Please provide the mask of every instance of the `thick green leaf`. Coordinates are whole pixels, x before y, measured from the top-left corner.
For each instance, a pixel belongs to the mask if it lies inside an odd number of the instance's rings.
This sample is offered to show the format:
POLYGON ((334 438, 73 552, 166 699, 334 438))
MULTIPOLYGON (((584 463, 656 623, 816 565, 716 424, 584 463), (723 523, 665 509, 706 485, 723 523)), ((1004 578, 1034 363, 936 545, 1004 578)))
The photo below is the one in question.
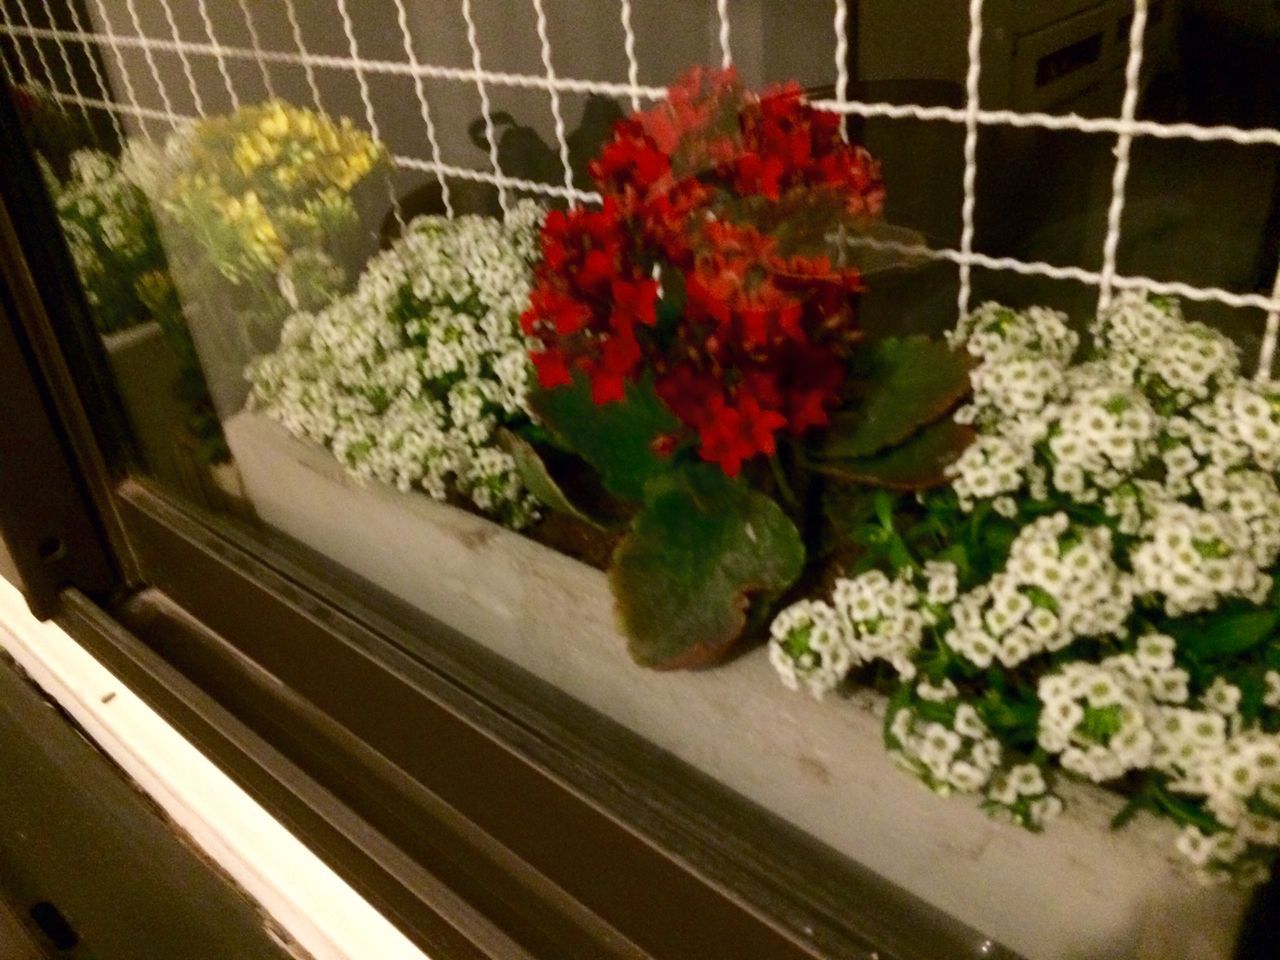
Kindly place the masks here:
POLYGON ((1195 658, 1209 659, 1233 656, 1248 651, 1274 636, 1280 623, 1280 612, 1272 609, 1255 609, 1242 611, 1225 611, 1179 620, 1165 626, 1166 632, 1177 640, 1181 650, 1195 658))
POLYGON ((943 343, 921 335, 904 339, 888 338, 870 347, 870 368, 861 400, 855 408, 835 416, 823 440, 819 453, 823 458, 844 460, 866 458, 902 442, 952 409, 970 389, 968 374, 970 363, 967 355, 952 350, 943 343))
POLYGON ((823 460, 814 463, 814 469, 844 480, 894 490, 919 490, 939 486, 946 482, 945 468, 955 461, 975 436, 973 429, 948 419, 931 424, 902 444, 874 457, 823 460))
POLYGON ((649 487, 647 502, 615 554, 610 577, 620 619, 633 658, 642 665, 663 669, 705 666, 724 654, 744 632, 750 605, 771 602, 799 576, 805 559, 804 547, 792 522, 775 502, 738 480, 730 480, 715 468, 696 466, 657 478, 649 487))
POLYGON ((583 374, 577 374, 572 385, 551 390, 536 389, 529 397, 530 406, 545 426, 562 445, 585 460, 599 472, 606 489, 617 496, 637 501, 643 498, 645 485, 653 476, 670 469, 671 457, 655 451, 655 442, 661 435, 675 432, 680 424, 647 382, 627 385, 624 401, 597 404, 592 400, 589 383, 583 374))
POLYGON ((544 505, 554 511, 565 514, 599 529, 607 529, 607 524, 589 514, 573 503, 549 472, 545 463, 532 443, 504 428, 499 430, 499 438, 502 445, 515 461, 516 467, 527 490, 544 505))

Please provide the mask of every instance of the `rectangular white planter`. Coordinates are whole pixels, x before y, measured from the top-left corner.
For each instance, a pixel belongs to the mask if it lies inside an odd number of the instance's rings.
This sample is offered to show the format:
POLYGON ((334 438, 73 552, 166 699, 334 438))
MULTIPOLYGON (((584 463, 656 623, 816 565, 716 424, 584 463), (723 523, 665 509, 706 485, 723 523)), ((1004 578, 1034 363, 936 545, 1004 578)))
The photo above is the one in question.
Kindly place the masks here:
POLYGON ((147 472, 193 502, 211 509, 238 510, 243 499, 239 478, 233 463, 211 465, 201 460, 189 432, 186 413, 176 395, 181 373, 178 359, 157 321, 149 321, 127 329, 101 336, 116 389, 147 472))
POLYGON ((182 416, 176 405, 175 392, 180 373, 176 357, 170 348, 158 322, 148 321, 127 329, 103 335, 102 340, 119 397, 129 421, 134 438, 147 465, 156 475, 171 483, 182 472, 176 462, 176 441, 185 429, 182 416))
POLYGON ((656 673, 633 665, 615 625, 605 575, 481 518, 413 494, 353 481, 327 451, 299 441, 263 415, 244 411, 225 425, 249 497, 263 520, 557 686, 902 887, 1033 960, 1221 960, 1229 958, 1247 896, 1237 891, 1203 888, 1180 872, 1171 826, 1142 815, 1118 833, 1108 829, 1118 799, 1090 786, 1066 786, 1067 812, 1041 836, 989 820, 970 798, 939 799, 894 766, 883 749, 876 698, 813 700, 782 688, 761 650, 704 672, 656 673))

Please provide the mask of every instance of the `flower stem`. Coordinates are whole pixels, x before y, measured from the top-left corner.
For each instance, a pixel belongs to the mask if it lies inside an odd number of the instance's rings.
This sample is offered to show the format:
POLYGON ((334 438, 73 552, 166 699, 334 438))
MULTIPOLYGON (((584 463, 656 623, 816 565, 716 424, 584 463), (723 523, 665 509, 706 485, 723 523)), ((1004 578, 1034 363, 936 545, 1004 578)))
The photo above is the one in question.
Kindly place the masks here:
POLYGON ((773 477, 780 493, 787 504, 794 508, 800 506, 792 489, 788 482, 776 451, 768 458, 773 477))

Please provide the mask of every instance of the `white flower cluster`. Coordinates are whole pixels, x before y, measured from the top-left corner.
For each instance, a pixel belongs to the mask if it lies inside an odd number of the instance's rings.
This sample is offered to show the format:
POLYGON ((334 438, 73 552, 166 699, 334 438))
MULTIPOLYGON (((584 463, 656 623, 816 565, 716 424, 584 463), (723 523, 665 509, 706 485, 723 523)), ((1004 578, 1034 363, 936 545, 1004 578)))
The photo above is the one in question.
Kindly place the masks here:
MULTIPOLYGON (((1150 768, 1164 774, 1168 791, 1200 801, 1217 826, 1208 832, 1195 826, 1186 826, 1176 845, 1204 879, 1256 882, 1266 878, 1266 863, 1280 845, 1280 737, 1246 724, 1240 714, 1242 690, 1218 676, 1194 705, 1188 706, 1188 675, 1175 664, 1176 643, 1170 637, 1151 633, 1139 639, 1136 652, 1107 658, 1097 665, 1076 661, 1040 679, 1039 692, 1043 706, 1039 723, 1039 746, 1057 757, 1064 768, 1098 782, 1114 779, 1129 771, 1150 768)), ((1266 697, 1280 705, 1280 674, 1268 673, 1266 697)))
POLYGON ((877 679, 899 685, 886 739, 898 762, 938 792, 981 791, 986 811, 1034 830, 1062 808, 1045 775, 1054 767, 1094 782, 1137 784, 1134 804, 1166 814, 1184 826, 1177 846, 1204 879, 1259 880, 1280 850, 1280 669, 1274 669, 1280 640, 1271 621, 1280 539, 1280 383, 1252 381, 1241 374, 1239 350, 1203 324, 1187 322, 1174 303, 1125 294, 1091 326, 1087 355, 1062 314, 985 306, 965 320, 951 339, 974 355, 973 397, 955 417, 974 426, 978 437, 952 466, 950 491, 921 497, 923 511, 905 513, 899 548, 926 541, 962 558, 959 565, 906 561, 896 575, 868 574, 838 583, 831 604, 809 600, 782 612, 774 625, 773 660, 785 680, 820 694, 837 686, 854 667, 883 660, 894 668, 877 679))
MULTIPOLYGON (((83 221, 95 223, 102 242, 108 248, 126 256, 136 256, 144 250, 144 238, 134 226, 134 221, 150 216, 145 201, 135 187, 125 178, 116 162, 110 155, 98 150, 84 149, 73 154, 70 160, 71 179, 58 189, 59 208, 66 213, 72 213, 83 221)), ((83 250, 83 238, 75 234, 69 238, 79 266, 81 255, 92 260, 92 250, 83 250)))
POLYGON ((1032 456, 1026 445, 998 434, 983 434, 967 447, 952 466, 952 486, 961 504, 969 509, 979 500, 997 498, 1016 492, 1023 486, 1025 475, 1032 466, 1032 456))
POLYGON ((1002 748, 971 704, 950 700, 930 703, 928 711, 908 706, 899 708, 890 719, 888 741, 895 762, 918 777, 931 789, 943 795, 956 791, 963 793, 977 792, 987 785, 1001 764, 1002 748))
POLYGON ((1063 801, 1050 790, 1041 767, 1033 763, 1022 763, 996 772, 986 786, 984 809, 995 818, 1018 824, 1028 829, 1037 831, 1063 811, 1063 801))
POLYGON ((975 356, 983 360, 1005 359, 1028 356, 1045 358, 1060 365, 1067 363, 1075 354, 1079 344, 1079 336, 1071 328, 1064 314, 1047 308, 1032 307, 1020 312, 994 303, 986 303, 968 316, 947 337, 953 345, 963 344, 975 356))
POLYGON ((1209 400, 1190 408, 1184 414, 1170 418, 1169 433, 1174 437, 1184 440, 1198 459, 1226 469, 1251 463, 1268 472, 1280 471, 1280 384, 1239 379, 1232 382, 1209 400))
POLYGON ((1280 468, 1280 385, 1253 382, 1240 375, 1238 350, 1229 340, 1202 324, 1185 321, 1175 303, 1130 294, 1122 297, 1091 326, 1095 359, 1072 365, 1077 343, 1063 316, 1036 309, 1021 314, 988 304, 962 325, 955 338, 980 361, 972 376, 975 397, 956 417, 978 427, 979 437, 951 467, 952 487, 963 510, 985 500, 1006 517, 1017 513, 1017 495, 1101 505, 1120 533, 1135 538, 1122 565, 1134 569, 1134 592, 1144 603, 1161 604, 1170 617, 1214 609, 1229 597, 1259 602, 1272 586, 1268 570, 1280 557, 1280 495, 1273 473, 1280 468))
MULTIPOLYGON (((916 672, 912 657, 919 645, 929 613, 920 609, 921 593, 908 578, 891 579, 879 571, 871 571, 852 579, 839 578, 834 588, 833 605, 813 600, 800 601, 781 612, 772 623, 769 655, 784 684, 791 689, 805 688, 818 699, 836 687, 853 667, 879 660, 886 661, 908 680, 916 672)), ((955 572, 949 564, 934 566, 927 591, 932 596, 946 595, 949 583, 954 596, 955 572)))
POLYGON ((1143 394, 1135 388, 1106 383, 1099 385, 1082 385, 1060 409, 1047 443, 1052 462, 1052 483, 1057 490, 1082 502, 1098 499, 1099 491, 1109 491, 1131 477, 1156 451, 1157 418, 1143 394))
POLYGON ((1213 390, 1235 379, 1238 373, 1239 352, 1233 343, 1202 324, 1185 322, 1174 303, 1129 294, 1114 311, 1103 315, 1090 329, 1098 351, 1122 380, 1134 380, 1159 403, 1179 407, 1208 398, 1213 390))
POLYGON ((983 808, 993 817, 1037 830, 1063 810, 1062 801, 1051 791, 1041 766, 1031 762, 1015 762, 1006 767, 1004 750, 973 704, 965 702, 950 679, 937 684, 921 679, 914 684, 912 704, 899 706, 889 719, 886 741, 895 762, 938 794, 984 792, 983 808))
MULTIPOLYGON (((1224 511, 1200 509, 1181 502, 1167 502, 1156 505, 1153 517, 1142 527, 1143 540, 1129 553, 1139 592, 1163 595, 1165 612, 1172 617, 1214 608, 1226 596, 1242 597, 1258 604, 1265 599, 1272 585, 1271 578, 1257 562, 1257 554, 1248 526, 1224 511)), ((1275 558, 1273 553, 1264 559, 1268 567, 1275 558)))
POLYGON ((1059 761, 1064 768, 1096 782, 1116 779, 1129 770, 1149 766, 1154 738, 1146 723, 1144 693, 1140 685, 1107 663, 1095 664, 1076 660, 1040 680, 1037 693, 1042 704, 1038 740, 1045 750, 1059 755, 1059 761))
POLYGON ((1270 877, 1270 867, 1264 855, 1250 848, 1248 843, 1237 833, 1230 831, 1205 832, 1195 825, 1185 825, 1177 841, 1177 849, 1196 869, 1197 876, 1205 883, 1230 883, 1249 885, 1264 883, 1270 877))
POLYGON ((1202 796, 1207 809, 1224 829, 1206 832, 1193 825, 1186 828, 1178 840, 1178 849, 1189 859, 1205 881, 1230 880, 1261 883, 1269 876, 1268 861, 1280 843, 1280 737, 1249 729, 1231 735, 1202 751, 1197 774, 1179 786, 1181 792, 1202 796))
POLYGON ((404 491, 418 487, 439 500, 457 494, 514 528, 525 526, 537 516, 537 504, 523 486, 512 457, 499 446, 497 429, 526 418, 527 348, 517 322, 528 298, 541 209, 523 202, 503 222, 476 216, 416 219, 390 248, 372 259, 352 293, 313 312, 297 312, 286 321, 278 350, 254 361, 246 373, 253 386, 250 401, 299 437, 328 446, 356 477, 389 483, 404 491))
POLYGON ((770 631, 769 657, 782 682, 788 689, 797 690, 803 687, 818 700, 839 685, 853 663, 834 610, 825 602, 818 600, 801 600, 781 611, 773 620, 770 631))
POLYGON ((170 285, 165 258, 147 198, 126 175, 117 160, 102 151, 82 148, 70 157, 70 175, 65 183, 59 182, 51 167, 41 164, 45 178, 56 205, 60 222, 98 329, 107 334, 147 321, 170 285))
POLYGON ((947 646, 981 668, 989 667, 994 660, 1011 669, 1037 654, 1061 650, 1079 637, 1099 637, 1120 634, 1131 611, 1131 579, 1118 569, 1112 557, 1111 531, 1105 527, 1074 530, 1065 514, 1059 513, 1033 521, 1021 530, 1013 542, 1005 569, 957 599, 948 612, 952 627, 943 636, 947 646))

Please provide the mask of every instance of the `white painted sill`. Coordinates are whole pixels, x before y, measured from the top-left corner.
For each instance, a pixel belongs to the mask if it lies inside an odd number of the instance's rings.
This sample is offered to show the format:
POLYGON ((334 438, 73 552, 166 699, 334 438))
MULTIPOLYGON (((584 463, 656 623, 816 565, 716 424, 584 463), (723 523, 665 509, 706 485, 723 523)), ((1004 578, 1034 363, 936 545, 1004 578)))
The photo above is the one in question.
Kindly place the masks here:
POLYGON ((0 578, 0 647, 4 648, 51 699, 57 702, 175 823, 288 933, 315 960, 427 960, 425 955, 311 851, 71 637, 54 624, 33 619, 19 590, 0 578))

